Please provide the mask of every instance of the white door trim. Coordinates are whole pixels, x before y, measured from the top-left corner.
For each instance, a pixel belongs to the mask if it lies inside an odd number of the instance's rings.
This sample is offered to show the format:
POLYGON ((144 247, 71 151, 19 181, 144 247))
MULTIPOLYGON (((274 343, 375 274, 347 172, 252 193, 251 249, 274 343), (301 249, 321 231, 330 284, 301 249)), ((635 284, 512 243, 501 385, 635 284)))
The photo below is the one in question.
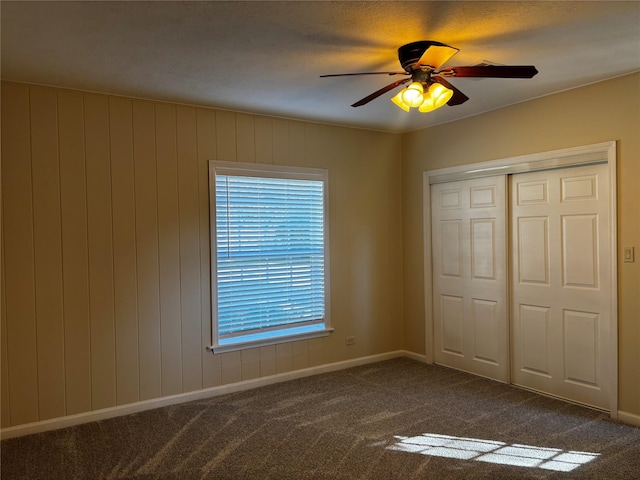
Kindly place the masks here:
POLYGON ((431 190, 431 184, 499 174, 507 174, 536 171, 570 166, 600 163, 607 163, 609 176, 609 203, 611 250, 611 262, 610 327, 610 356, 606 360, 606 371, 609 379, 610 403, 610 416, 615 419, 618 414, 618 341, 617 256, 617 182, 616 141, 595 144, 513 157, 434 170, 423 172, 423 243, 425 302, 425 358, 427 363, 433 363, 434 349, 432 302, 431 190))

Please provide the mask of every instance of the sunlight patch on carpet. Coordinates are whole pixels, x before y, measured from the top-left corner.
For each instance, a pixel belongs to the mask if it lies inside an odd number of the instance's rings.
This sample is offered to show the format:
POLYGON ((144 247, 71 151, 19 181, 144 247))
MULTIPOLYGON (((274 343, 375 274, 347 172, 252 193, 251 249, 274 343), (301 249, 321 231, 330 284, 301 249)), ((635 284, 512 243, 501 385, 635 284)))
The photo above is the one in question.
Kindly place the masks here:
POLYGON ((401 451, 426 455, 464 460, 472 460, 498 464, 567 472, 571 471, 599 457, 598 453, 583 452, 516 444, 508 444, 503 442, 434 434, 423 434, 415 437, 394 436, 398 442, 386 448, 390 450, 401 451))

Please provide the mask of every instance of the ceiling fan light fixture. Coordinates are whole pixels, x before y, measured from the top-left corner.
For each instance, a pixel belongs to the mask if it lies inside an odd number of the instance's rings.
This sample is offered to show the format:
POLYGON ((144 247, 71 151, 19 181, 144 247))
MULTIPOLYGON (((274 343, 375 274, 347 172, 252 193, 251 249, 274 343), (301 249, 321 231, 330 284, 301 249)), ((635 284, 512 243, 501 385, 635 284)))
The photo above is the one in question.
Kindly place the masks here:
POLYGON ((391 101, 404 111, 409 112, 411 107, 406 104, 405 104, 402 98, 402 93, 404 92, 404 88, 403 90, 393 97, 392 96, 391 101))
POLYGON ((419 82, 413 82, 401 92, 402 99, 404 103, 410 107, 418 108, 424 101, 424 90, 422 84, 419 82))
POLYGON ((411 108, 418 108, 424 101, 424 88, 420 82, 412 82, 409 86, 401 90, 398 94, 391 98, 392 102, 404 111, 409 112, 411 108))
POLYGON ((446 104, 452 98, 454 91, 438 83, 432 83, 425 92, 423 85, 419 82, 414 82, 391 98, 392 102, 404 111, 409 112, 411 108, 417 108, 420 112, 424 113, 432 111, 446 104))
POLYGON ((426 95, 425 93, 423 103, 418 107, 419 111, 424 113, 432 111, 445 105, 450 100, 453 95, 454 91, 438 83, 433 83, 428 89, 426 95))

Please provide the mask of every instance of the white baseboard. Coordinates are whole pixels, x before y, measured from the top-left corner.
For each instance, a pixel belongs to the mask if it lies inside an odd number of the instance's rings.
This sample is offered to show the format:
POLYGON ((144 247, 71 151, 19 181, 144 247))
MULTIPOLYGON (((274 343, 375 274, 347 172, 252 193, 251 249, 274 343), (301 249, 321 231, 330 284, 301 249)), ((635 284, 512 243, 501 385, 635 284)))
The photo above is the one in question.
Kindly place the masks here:
POLYGON ((622 411, 618 411, 618 420, 625 423, 640 427, 640 415, 633 414, 626 412, 622 411))
POLYGON ((413 352, 407 351, 403 351, 399 352, 402 354, 401 356, 415 360, 424 363, 428 363, 424 354, 418 354, 413 352))
POLYGON ((396 358, 405 357, 424 362, 425 356, 406 351, 399 350, 396 351, 327 364, 279 374, 218 386, 196 391, 153 399, 57 418, 4 428, 0 430, 0 439, 6 439, 53 430, 130 414, 181 403, 218 396, 291 380, 396 358))
MULTIPOLYGON (((69 427, 77 425, 111 418, 182 403, 209 398, 291 380, 363 365, 400 357, 410 358, 426 364, 426 356, 403 350, 390 352, 312 367, 294 371, 218 386, 196 391, 153 399, 62 417, 0 429, 0 439, 7 439, 69 427)), ((633 414, 618 410, 618 420, 628 424, 640 427, 640 415, 633 414)))

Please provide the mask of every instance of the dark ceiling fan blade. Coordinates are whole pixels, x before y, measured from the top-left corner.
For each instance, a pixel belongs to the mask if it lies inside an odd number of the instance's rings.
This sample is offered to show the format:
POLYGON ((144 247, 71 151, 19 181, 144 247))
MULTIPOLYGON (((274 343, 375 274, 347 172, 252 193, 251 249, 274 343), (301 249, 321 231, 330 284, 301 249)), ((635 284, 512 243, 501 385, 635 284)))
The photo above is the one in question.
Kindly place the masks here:
POLYGON ((438 76, 432 76, 431 79, 435 82, 442 84, 445 87, 450 89, 454 92, 452 96, 447 103, 447 105, 452 106, 458 105, 465 102, 470 99, 463 93, 443 78, 438 76))
POLYGON ((449 67, 434 73, 448 77, 481 77, 504 78, 531 78, 538 73, 537 69, 531 65, 512 66, 492 65, 484 65, 482 66, 471 66, 449 67))
POLYGON ((404 72, 362 72, 354 73, 334 74, 330 74, 320 75, 321 78, 330 77, 352 76, 365 75, 382 75, 382 74, 391 76, 394 75, 408 75, 408 73, 403 71, 404 72))
POLYGON ((409 82, 412 78, 404 78, 386 86, 351 105, 352 107, 356 107, 361 106, 369 102, 402 84, 409 82))

